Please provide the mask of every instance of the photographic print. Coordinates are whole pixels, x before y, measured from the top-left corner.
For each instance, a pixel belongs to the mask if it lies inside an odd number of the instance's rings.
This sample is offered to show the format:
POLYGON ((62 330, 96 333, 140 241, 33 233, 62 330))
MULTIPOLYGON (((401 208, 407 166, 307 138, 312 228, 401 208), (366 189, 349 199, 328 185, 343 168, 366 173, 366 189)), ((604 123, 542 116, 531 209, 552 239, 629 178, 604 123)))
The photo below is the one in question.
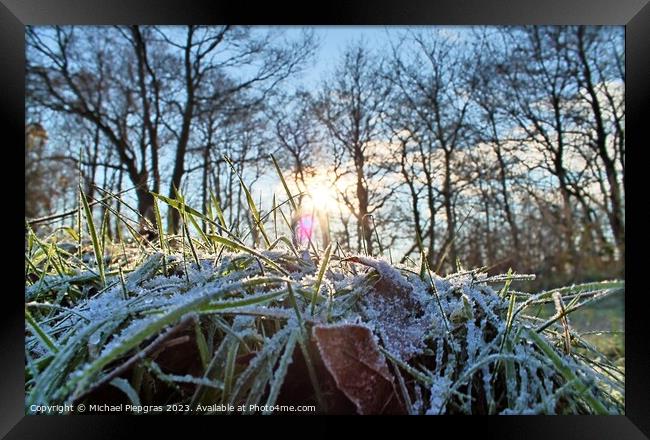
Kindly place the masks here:
POLYGON ((625 411, 625 28, 621 26, 272 26, 209 25, 57 26, 25 26, 25 414, 178 414, 623 415, 625 411))

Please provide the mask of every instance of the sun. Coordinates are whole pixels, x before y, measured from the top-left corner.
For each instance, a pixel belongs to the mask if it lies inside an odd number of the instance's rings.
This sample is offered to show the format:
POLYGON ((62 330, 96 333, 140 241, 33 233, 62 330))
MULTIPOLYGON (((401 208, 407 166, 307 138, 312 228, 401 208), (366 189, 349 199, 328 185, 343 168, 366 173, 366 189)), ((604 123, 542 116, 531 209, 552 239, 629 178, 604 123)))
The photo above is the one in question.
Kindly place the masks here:
POLYGON ((315 184, 309 186, 307 190, 307 202, 311 204, 318 209, 330 212, 337 210, 339 206, 337 199, 336 193, 334 189, 321 184, 315 184))
POLYGON ((320 175, 315 175, 306 182, 305 195, 300 203, 303 210, 308 210, 320 211, 326 213, 334 213, 340 211, 342 208, 337 196, 337 189, 334 183, 330 181, 324 176, 320 175))
MULTIPOLYGON (((342 178, 334 179, 331 174, 324 170, 312 170, 305 173, 308 177, 299 182, 293 181, 287 182, 288 189, 293 194, 301 194, 295 199, 299 204, 299 211, 305 213, 309 213, 329 216, 346 215, 350 211, 341 196, 350 186, 348 179, 342 178)), ((279 184, 276 188, 276 194, 285 192, 284 187, 279 184)))

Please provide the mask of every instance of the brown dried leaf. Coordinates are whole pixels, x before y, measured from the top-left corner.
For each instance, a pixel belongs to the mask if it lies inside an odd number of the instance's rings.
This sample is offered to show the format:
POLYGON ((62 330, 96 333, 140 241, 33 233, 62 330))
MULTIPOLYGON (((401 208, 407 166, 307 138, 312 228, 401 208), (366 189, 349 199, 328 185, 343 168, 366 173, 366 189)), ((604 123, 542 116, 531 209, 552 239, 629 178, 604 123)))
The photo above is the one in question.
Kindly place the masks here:
POLYGON ((389 410, 393 412, 403 412, 403 408, 396 400, 393 377, 390 372, 385 358, 381 352, 370 330, 366 326, 348 324, 334 326, 318 325, 314 326, 313 333, 321 357, 326 367, 335 380, 337 386, 355 405, 359 414, 380 414, 389 410))

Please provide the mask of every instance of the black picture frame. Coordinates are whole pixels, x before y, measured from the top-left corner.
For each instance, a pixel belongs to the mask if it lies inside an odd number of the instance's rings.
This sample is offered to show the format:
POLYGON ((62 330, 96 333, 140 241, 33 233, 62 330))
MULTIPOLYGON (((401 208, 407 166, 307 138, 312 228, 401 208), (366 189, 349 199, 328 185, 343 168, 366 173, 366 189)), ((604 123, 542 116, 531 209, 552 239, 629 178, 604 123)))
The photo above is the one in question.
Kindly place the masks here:
MULTIPOLYGON (((0 0, 0 124, 4 125, 1 138, 3 161, 2 175, 20 164, 24 131, 24 26, 32 24, 183 24, 190 23, 362 25, 393 25, 552 24, 626 25, 626 116, 627 144, 631 146, 631 179, 626 197, 644 197, 642 149, 647 143, 647 111, 650 99, 650 6, 647 0, 482 0, 440 0, 360 2, 305 4, 304 15, 298 15, 296 7, 280 7, 274 2, 256 6, 243 2, 200 1, 193 3, 165 0, 150 1, 120 0, 0 0)), ((641 241, 644 227, 629 225, 645 221, 642 202, 627 204, 626 228, 631 239, 626 245, 626 281, 629 287, 626 302, 626 408, 624 416, 592 416, 536 417, 528 416, 455 418, 447 417, 393 419, 362 418, 363 427, 390 427, 406 432, 416 425, 430 435, 451 435, 463 439, 469 432, 501 438, 586 438, 597 439, 648 438, 650 431, 650 352, 648 345, 649 321, 642 303, 646 292, 641 288, 645 263, 641 241)), ((225 418, 102 416, 24 416, 24 318, 20 292, 24 287, 19 256, 25 246, 19 230, 24 227, 24 201, 6 176, 1 193, 3 199, 13 198, 14 207, 3 204, 9 258, 12 262, 2 266, 5 270, 3 318, 0 322, 0 344, 3 361, 0 373, 0 435, 7 439, 56 438, 117 438, 150 434, 152 424, 170 434, 189 436, 188 426, 215 437, 225 418)), ((342 432, 340 427, 334 427, 331 417, 299 418, 303 427, 295 429, 294 420, 274 417, 259 420, 230 423, 248 437, 251 429, 269 430, 286 429, 332 434, 342 432)))

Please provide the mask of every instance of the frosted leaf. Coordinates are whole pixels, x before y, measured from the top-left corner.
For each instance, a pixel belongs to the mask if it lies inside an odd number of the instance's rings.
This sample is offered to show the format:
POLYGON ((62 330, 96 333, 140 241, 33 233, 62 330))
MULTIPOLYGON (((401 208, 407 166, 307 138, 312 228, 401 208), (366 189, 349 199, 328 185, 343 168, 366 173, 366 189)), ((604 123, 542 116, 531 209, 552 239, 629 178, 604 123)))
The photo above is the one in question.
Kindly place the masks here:
POLYGON ((374 285, 370 293, 363 300, 363 313, 368 322, 381 336, 383 344, 390 353, 403 360, 407 360, 422 352, 427 331, 432 327, 433 319, 422 299, 414 293, 414 285, 405 278, 398 270, 384 261, 362 256, 357 256, 346 259, 350 261, 365 265, 373 268, 379 273, 380 278, 374 285))
POLYGON ((316 325, 313 329, 313 335, 316 341, 319 352, 328 371, 332 374, 337 386, 355 405, 359 414, 381 414, 394 398, 394 383, 385 358, 379 349, 377 342, 369 329, 361 325, 339 324, 337 325, 316 325))

